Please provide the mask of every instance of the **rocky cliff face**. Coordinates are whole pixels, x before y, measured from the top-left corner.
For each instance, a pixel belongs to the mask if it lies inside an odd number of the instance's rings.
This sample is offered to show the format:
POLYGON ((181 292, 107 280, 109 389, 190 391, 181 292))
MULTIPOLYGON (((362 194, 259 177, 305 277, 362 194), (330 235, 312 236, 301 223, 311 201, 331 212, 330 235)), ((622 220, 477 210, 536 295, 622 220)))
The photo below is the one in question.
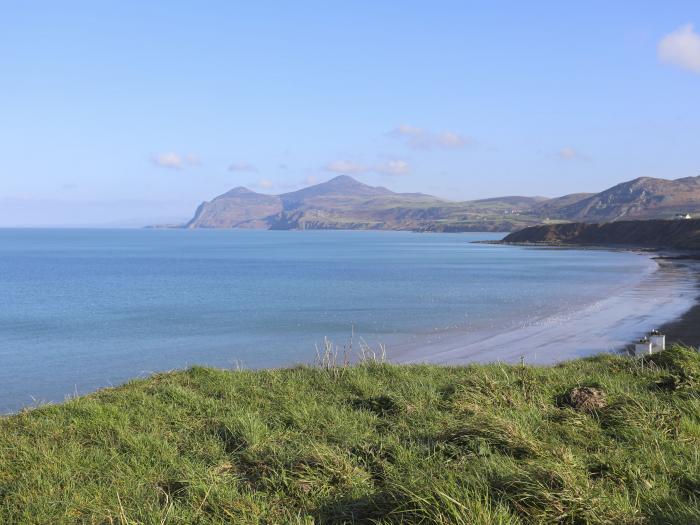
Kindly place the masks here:
POLYGON ((700 250, 700 219, 654 220, 622 221, 600 224, 578 223, 545 225, 529 227, 510 234, 503 239, 504 243, 531 243, 552 245, 563 244, 590 245, 621 245, 658 248, 700 250))
POLYGON ((545 203, 545 208, 548 204, 552 209, 541 209, 541 213, 546 213, 552 217, 574 221, 593 222, 606 222, 631 219, 671 218, 678 213, 700 213, 700 177, 690 177, 674 180, 643 177, 619 184, 607 190, 561 206, 552 207, 553 202, 545 203))
POLYGON ((194 217, 187 223, 186 228, 265 228, 269 217, 280 213, 283 209, 282 200, 277 196, 273 196, 256 193, 242 187, 238 187, 208 202, 201 204, 196 211, 194 217))

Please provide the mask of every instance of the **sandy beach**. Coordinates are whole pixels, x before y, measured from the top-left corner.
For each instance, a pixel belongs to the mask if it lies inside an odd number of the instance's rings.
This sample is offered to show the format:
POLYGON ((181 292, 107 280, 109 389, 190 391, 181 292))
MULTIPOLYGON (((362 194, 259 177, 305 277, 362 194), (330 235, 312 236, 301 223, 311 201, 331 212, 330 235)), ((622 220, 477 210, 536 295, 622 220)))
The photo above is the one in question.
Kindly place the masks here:
MULTIPOLYGON (((666 334, 669 342, 674 342, 695 347, 700 349, 700 299, 693 306, 684 312, 681 316, 662 325, 660 329, 666 334)), ((678 258, 659 259, 659 263, 662 265, 684 266, 690 271, 695 273, 699 288, 700 286, 700 260, 695 257, 690 258, 680 257, 678 258)))
POLYGON ((517 362, 523 359, 530 364, 547 364, 607 352, 616 353, 623 352, 635 340, 656 327, 667 333, 669 342, 681 342, 694 346, 700 345, 700 305, 698 301, 698 279, 700 275, 700 261, 690 259, 667 257, 655 257, 649 254, 639 254, 653 259, 658 266, 636 285, 574 312, 541 319, 528 325, 500 332, 492 331, 446 331, 423 336, 393 348, 390 353, 392 361, 402 363, 424 362, 428 363, 457 364, 472 362, 517 362))

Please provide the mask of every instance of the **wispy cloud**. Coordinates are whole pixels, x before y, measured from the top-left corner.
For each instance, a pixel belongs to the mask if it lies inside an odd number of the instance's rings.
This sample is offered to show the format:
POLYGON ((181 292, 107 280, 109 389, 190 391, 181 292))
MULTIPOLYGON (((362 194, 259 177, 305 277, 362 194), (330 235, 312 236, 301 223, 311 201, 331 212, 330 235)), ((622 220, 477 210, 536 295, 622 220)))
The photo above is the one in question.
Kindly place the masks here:
POLYGON ((275 184, 271 181, 267 179, 262 179, 260 180, 259 180, 256 186, 262 189, 271 189, 275 187, 275 184))
POLYGON ((338 160, 331 162, 323 168, 327 171, 341 174, 354 175, 359 175, 373 173, 394 176, 407 175, 410 171, 410 166, 407 161, 400 159, 392 159, 375 164, 363 164, 348 160, 338 160))
POLYGON ((398 176, 407 175, 410 171, 410 167, 407 161, 398 159, 393 160, 389 160, 383 163, 379 164, 374 167, 374 171, 383 175, 398 176))
POLYGON ((658 45, 658 53, 659 59, 663 62, 671 64, 700 74, 700 35, 694 31, 693 24, 686 24, 662 38, 658 45))
POLYGON ((228 171, 233 172, 238 172, 257 173, 258 171, 257 167, 249 163, 243 162, 234 162, 228 167, 228 171))
POLYGON ((579 160, 579 161, 586 160, 590 160, 588 156, 582 153, 575 148, 570 146, 566 146, 561 148, 557 153, 558 158, 568 161, 572 161, 579 160))
POLYGON ((393 138, 400 140, 408 147, 414 149, 433 149, 437 148, 446 149, 455 149, 462 148, 474 142, 473 139, 452 131, 434 132, 421 128, 406 124, 402 124, 389 132, 388 135, 393 138))
POLYGON ((185 155, 174 152, 157 153, 151 157, 153 163, 161 167, 179 170, 187 167, 199 165, 199 160, 197 156, 190 154, 185 154, 185 155))

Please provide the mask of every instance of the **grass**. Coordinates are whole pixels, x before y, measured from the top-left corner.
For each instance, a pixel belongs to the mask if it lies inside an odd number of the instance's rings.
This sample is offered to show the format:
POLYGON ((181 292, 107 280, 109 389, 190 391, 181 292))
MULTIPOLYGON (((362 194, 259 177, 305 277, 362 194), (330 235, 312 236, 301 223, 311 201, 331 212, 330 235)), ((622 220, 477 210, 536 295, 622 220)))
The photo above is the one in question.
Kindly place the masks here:
POLYGON ((372 361, 353 366, 336 366, 329 360, 323 366, 259 371, 230 371, 200 368, 158 375, 56 405, 45 406, 0 419, 0 523, 190 524, 205 523, 283 524, 352 523, 501 524, 553 523, 666 524, 700 524, 700 353, 677 347, 641 360, 605 355, 549 367, 485 365, 460 367, 398 366, 372 361), (575 408, 571 400, 593 389, 601 395, 599 405, 575 408))

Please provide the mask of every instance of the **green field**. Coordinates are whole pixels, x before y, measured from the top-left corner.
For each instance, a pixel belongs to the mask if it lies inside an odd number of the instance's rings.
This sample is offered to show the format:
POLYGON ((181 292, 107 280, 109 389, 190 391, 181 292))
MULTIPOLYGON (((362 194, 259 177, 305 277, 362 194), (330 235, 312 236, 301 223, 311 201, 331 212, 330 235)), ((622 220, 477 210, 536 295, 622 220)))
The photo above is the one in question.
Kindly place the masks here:
POLYGON ((373 361, 353 366, 325 366, 259 371, 232 371, 198 368, 158 375, 60 404, 29 410, 0 420, 0 523, 12 524, 313 523, 420 523, 443 524, 591 523, 700 523, 700 353, 679 346, 643 360, 604 355, 551 367, 488 365, 457 367, 391 365, 373 361))

